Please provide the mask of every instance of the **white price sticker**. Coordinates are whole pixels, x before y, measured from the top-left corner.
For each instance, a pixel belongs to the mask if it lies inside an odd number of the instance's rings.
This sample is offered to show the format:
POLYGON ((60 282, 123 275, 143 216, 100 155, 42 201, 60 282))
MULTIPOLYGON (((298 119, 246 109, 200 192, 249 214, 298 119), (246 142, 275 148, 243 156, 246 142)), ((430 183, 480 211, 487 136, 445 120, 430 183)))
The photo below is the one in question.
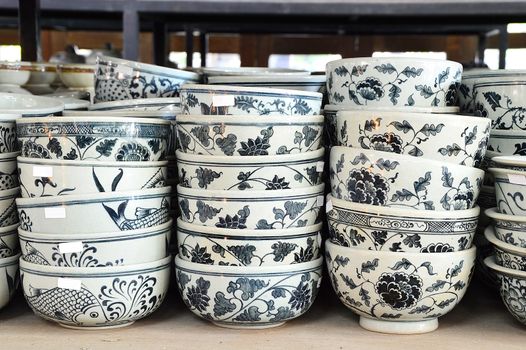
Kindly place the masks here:
POLYGON ((213 106, 218 107, 229 106, 233 106, 235 105, 234 96, 232 95, 213 95, 212 98, 212 102, 213 106))
POLYGON ((46 219, 59 219, 66 218, 66 212, 64 207, 51 207, 47 208, 44 208, 44 215, 46 219))
POLYGON ((122 78, 126 77, 127 76, 133 76, 133 73, 134 71, 132 67, 130 67, 123 65, 118 65, 116 70, 118 74, 123 76, 122 78))
POLYGON ((317 207, 322 207, 324 203, 324 197, 325 196, 321 195, 317 197, 316 202, 317 207))
POLYGON ((50 166, 39 166, 35 165, 34 167, 33 165, 33 177, 53 177, 53 168, 50 166))
POLYGON ((83 242, 81 241, 73 241, 75 242, 71 242, 61 243, 58 245, 59 251, 62 254, 75 253, 82 252, 83 250, 83 242))
POLYGON ((58 278, 57 282, 57 286, 58 288, 74 290, 79 291, 81 288, 81 280, 68 278, 58 278))
POLYGON ((515 184, 522 185, 526 185, 526 176, 518 174, 508 174, 508 179, 510 183, 515 184))
POLYGON ((323 172, 324 168, 324 161, 318 161, 316 164, 316 171, 319 172, 323 172))

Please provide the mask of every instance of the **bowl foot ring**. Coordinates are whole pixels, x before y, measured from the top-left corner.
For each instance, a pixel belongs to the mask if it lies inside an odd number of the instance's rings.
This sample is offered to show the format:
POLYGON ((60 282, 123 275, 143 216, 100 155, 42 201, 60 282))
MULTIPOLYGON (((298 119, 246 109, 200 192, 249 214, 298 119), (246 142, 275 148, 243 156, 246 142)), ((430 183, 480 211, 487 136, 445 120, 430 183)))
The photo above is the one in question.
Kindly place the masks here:
POLYGON ((59 325, 65 328, 79 330, 93 331, 100 330, 105 330, 116 329, 126 327, 131 325, 135 322, 134 321, 121 324, 109 326, 99 326, 101 327, 95 326, 90 326, 86 327, 78 326, 74 326, 67 324, 62 323, 58 323, 59 325))
POLYGON ((254 325, 246 324, 236 324, 230 323, 214 322, 212 321, 213 324, 219 327, 231 329, 248 330, 253 330, 266 329, 273 328, 281 326, 285 324, 285 322, 281 322, 264 324, 252 324, 254 325))
POLYGON ((381 333, 396 334, 419 334, 431 332, 438 328, 438 318, 418 321, 407 321, 385 320, 373 319, 365 317, 360 317, 359 323, 361 327, 367 330, 381 333))

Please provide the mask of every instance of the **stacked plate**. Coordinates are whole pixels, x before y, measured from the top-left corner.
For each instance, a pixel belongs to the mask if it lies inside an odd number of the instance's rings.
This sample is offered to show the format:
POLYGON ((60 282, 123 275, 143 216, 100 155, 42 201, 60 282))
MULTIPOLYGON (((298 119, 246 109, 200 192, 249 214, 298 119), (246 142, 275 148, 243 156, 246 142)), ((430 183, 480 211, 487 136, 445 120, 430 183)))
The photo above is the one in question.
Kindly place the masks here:
POLYGON ((324 200, 322 135, 323 131, 323 117, 319 115, 322 93, 278 89, 213 85, 185 85, 181 90, 182 111, 187 115, 177 117, 178 149, 176 154, 179 179, 178 202, 181 215, 178 220, 177 237, 179 253, 175 260, 177 283, 184 301, 193 313, 222 327, 243 328, 263 328, 277 326, 306 312, 315 300, 321 280, 322 258, 319 254, 321 240, 318 216, 324 200))

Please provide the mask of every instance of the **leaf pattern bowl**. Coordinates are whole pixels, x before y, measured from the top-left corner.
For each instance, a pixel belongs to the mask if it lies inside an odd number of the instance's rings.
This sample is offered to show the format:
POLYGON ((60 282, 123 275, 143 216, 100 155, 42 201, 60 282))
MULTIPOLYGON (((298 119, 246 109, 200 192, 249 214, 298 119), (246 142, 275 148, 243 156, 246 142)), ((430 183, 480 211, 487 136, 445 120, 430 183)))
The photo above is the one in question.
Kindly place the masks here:
POLYGON ((268 117, 263 119, 254 119, 251 115, 221 116, 212 116, 202 115, 190 116, 184 115, 177 117, 176 125, 179 150, 185 153, 227 156, 257 156, 289 154, 301 153, 318 150, 322 144, 324 124, 323 116, 305 116, 301 118, 268 117))
POLYGON ((183 260, 179 255, 175 257, 175 266, 177 285, 184 302, 194 314, 221 327, 240 329, 259 329, 276 327, 307 312, 317 296, 321 282, 323 257, 312 261, 290 265, 268 266, 223 266, 200 264, 183 260))
POLYGON ((474 247, 461 251, 430 254, 362 250, 358 248, 339 246, 326 241, 326 261, 332 286, 342 303, 348 308, 360 316, 360 326, 368 330, 385 333, 406 334, 414 334, 434 331, 438 326, 438 318, 450 312, 462 299, 470 282, 474 268, 476 251, 474 247))
POLYGON ((475 168, 405 155, 372 150, 364 150, 355 148, 336 146, 331 149, 330 164, 331 194, 336 198, 357 203, 424 210, 463 210, 473 208, 476 203, 482 183, 484 171, 475 168))
POLYGON ((319 115, 321 111, 322 94, 317 92, 255 87, 246 87, 223 85, 204 85, 186 84, 181 89, 181 102, 183 114, 196 115, 244 115, 267 116, 300 116, 319 115))
POLYGON ((147 98, 170 98, 179 96, 181 85, 187 82, 199 82, 200 76, 193 72, 169 68, 111 57, 98 56, 95 70, 95 88, 94 103, 147 98))
POLYGON ((515 245, 506 243, 498 239, 495 234, 495 230, 491 225, 485 229, 484 234, 485 238, 494 246, 495 250, 495 260, 497 264, 506 268, 522 271, 526 271, 526 248, 522 248, 515 245))
POLYGON ((166 154, 168 141, 170 134, 170 122, 165 120, 149 118, 137 118, 115 117, 96 118, 88 116, 82 117, 40 118, 22 118, 17 120, 17 135, 21 143, 21 153, 22 157, 69 160, 156 161, 163 160, 166 154))
POLYGON ((6 227, 18 223, 17 207, 16 206, 15 199, 19 196, 20 192, 20 187, 16 187, 9 189, 0 191, 0 228, 6 227))
POLYGON ((493 154, 499 153, 506 156, 515 155, 526 156, 526 132, 519 130, 501 130, 491 129, 490 136, 488 144, 488 151, 496 152, 493 154))
POLYGON ((90 194, 108 191, 119 192, 162 187, 166 185, 168 161, 134 162, 104 161, 86 161, 42 159, 18 157, 18 172, 21 184, 21 194, 23 198, 45 197, 52 196, 90 194))
POLYGON ((445 162, 469 166, 479 166, 483 158, 487 147, 490 128, 490 121, 485 118, 478 118, 447 114, 435 115, 420 113, 408 113, 368 110, 370 111, 339 111, 336 117, 338 144, 344 146, 402 154, 445 162))
POLYGON ((228 85, 243 86, 256 87, 275 88, 295 90, 317 92, 324 93, 326 89, 326 79, 325 75, 296 75, 270 74, 262 75, 239 75, 235 76, 231 75, 217 76, 212 76, 208 78, 208 84, 217 85, 228 85))
POLYGON ((485 214, 491 219, 493 220, 496 238, 505 243, 521 248, 526 248, 526 216, 509 215, 500 213, 496 207, 485 210, 485 214))
POLYGON ((456 95, 457 85, 461 82, 462 67, 460 63, 445 60, 405 58, 379 58, 369 57, 367 58, 351 58, 338 60, 327 63, 326 71, 327 75, 327 90, 330 104, 336 104, 350 106, 387 107, 398 106, 421 107, 443 107, 456 105, 456 95))
POLYGON ((498 209, 500 213, 504 214, 520 216, 526 215, 526 199, 524 196, 526 189, 526 177, 524 171, 498 168, 488 168, 489 172, 493 175, 496 200, 498 209))
POLYGON ((179 256, 182 260, 208 265, 255 266, 271 266, 295 264, 306 262, 318 259, 320 255, 322 223, 304 227, 270 230, 241 230, 220 228, 189 224, 178 218, 177 225, 177 237, 179 256))
POLYGON ((471 209, 454 211, 432 211, 392 208, 355 203, 337 199, 329 195, 327 201, 332 203, 332 210, 326 212, 329 226, 329 235, 331 242, 338 245, 378 251, 434 253, 450 252, 468 249, 471 245, 476 231, 480 209, 476 207, 471 209))
POLYGON ((30 198, 18 198, 16 202, 22 230, 33 232, 62 234, 81 233, 93 233, 122 231, 147 228, 165 223, 170 220, 169 212, 170 206, 171 187, 158 188, 130 191, 77 195, 30 198))
POLYGON ((168 291, 172 257, 167 257, 160 260, 148 263, 118 266, 111 266, 95 268, 89 267, 63 267, 39 265, 20 259, 20 278, 25 298, 27 302, 36 315, 46 320, 53 321, 66 328, 81 329, 98 329, 117 328, 127 326, 149 315, 160 307, 168 291))
POLYGON ((177 185, 178 202, 182 220, 186 222, 198 225, 234 229, 283 229, 295 227, 302 227, 317 224, 319 213, 324 201, 323 196, 325 185, 321 184, 316 186, 297 189, 289 189, 277 191, 230 191, 191 189, 177 185))
POLYGON ((0 258, 0 310, 6 306, 14 296, 19 284, 19 264, 20 254, 19 254, 8 257, 0 258))
POLYGON ((19 180, 17 172, 17 157, 19 154, 19 152, 12 152, 8 153, 0 153, 0 191, 14 188, 19 186, 19 180))
POLYGON ((179 183, 182 187, 215 190, 237 190, 241 191, 264 190, 278 190, 304 188, 318 185, 322 183, 324 166, 324 148, 316 151, 298 154, 270 156, 214 156, 187 154, 177 151, 178 162, 177 163, 179 183))
POLYGON ((168 98, 167 96, 163 98, 140 98, 128 100, 121 100, 91 104, 88 108, 90 111, 123 112, 128 112, 132 111, 141 112, 145 112, 149 111, 156 112, 162 111, 171 112, 179 112, 181 107, 180 101, 179 97, 168 98))
POLYGON ((65 107, 63 102, 58 98, 40 96, 36 96, 28 94, 8 93, 0 92, 0 109, 2 113, 15 114, 19 114, 25 117, 40 117, 52 115, 61 115, 65 107))
POLYGON ((19 242, 17 229, 20 224, 16 223, 10 226, 0 227, 0 259, 9 257, 19 254, 20 250, 19 242))

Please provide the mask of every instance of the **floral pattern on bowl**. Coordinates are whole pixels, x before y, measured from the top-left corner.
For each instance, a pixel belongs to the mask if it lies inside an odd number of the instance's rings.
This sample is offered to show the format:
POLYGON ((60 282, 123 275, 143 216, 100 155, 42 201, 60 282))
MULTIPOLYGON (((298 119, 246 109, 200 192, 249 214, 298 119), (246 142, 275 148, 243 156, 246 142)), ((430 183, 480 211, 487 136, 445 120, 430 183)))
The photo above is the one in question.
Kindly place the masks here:
POLYGON ((10 115, 0 114, 0 153, 9 153, 16 152, 20 151, 20 144, 17 138, 16 129, 16 124, 15 120, 20 116, 18 115, 10 115), (8 119, 13 118, 12 121, 8 119))
POLYGON ((493 176, 495 182, 494 184, 497 207, 500 213, 510 215, 522 216, 526 214, 526 201, 524 197, 524 194, 526 190, 526 185, 522 184, 521 179, 526 178, 523 172, 514 170, 495 168, 488 169, 493 176), (512 176, 519 177, 519 180, 514 180, 516 179, 512 176))
POLYGON ((494 227, 489 226, 485 229, 484 234, 485 238, 494 246, 495 254, 495 260, 497 264, 506 268, 522 271, 526 271, 526 249, 516 245, 508 243, 499 239, 496 234, 494 227))
POLYGON ((19 180, 17 168, 17 156, 21 153, 17 152, 13 152, 11 153, 0 153, 0 191, 2 191, 18 187, 20 182, 19 180))

